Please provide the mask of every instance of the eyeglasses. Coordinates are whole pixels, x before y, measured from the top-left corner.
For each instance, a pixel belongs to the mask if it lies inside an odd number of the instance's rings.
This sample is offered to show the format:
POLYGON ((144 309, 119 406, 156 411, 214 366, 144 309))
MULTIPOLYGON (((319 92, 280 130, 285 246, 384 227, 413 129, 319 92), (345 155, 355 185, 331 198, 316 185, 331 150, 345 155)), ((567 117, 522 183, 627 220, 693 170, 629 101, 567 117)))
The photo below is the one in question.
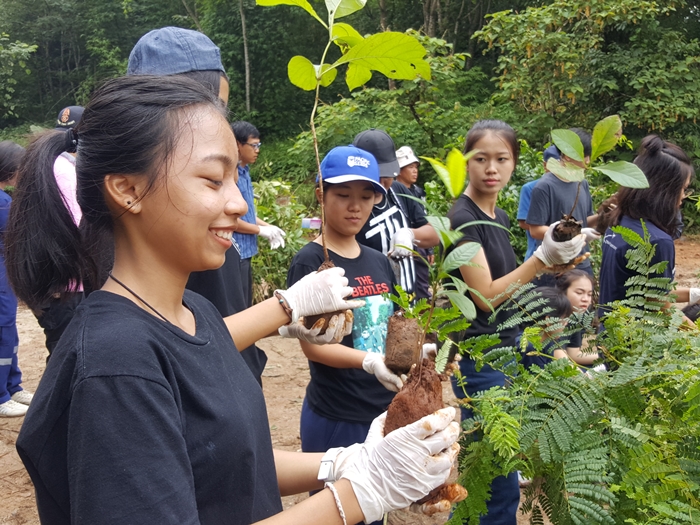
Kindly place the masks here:
POLYGON ((262 143, 261 142, 255 143, 249 143, 245 142, 247 143, 240 143, 246 145, 247 145, 251 147, 257 151, 259 151, 262 145, 262 143))

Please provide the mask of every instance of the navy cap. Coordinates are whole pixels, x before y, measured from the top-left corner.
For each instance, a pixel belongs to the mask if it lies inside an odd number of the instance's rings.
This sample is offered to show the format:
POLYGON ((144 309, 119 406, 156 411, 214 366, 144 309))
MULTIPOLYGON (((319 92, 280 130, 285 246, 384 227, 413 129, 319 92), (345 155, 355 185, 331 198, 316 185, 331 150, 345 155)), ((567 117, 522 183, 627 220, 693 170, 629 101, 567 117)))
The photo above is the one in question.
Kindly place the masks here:
POLYGON ((68 106, 60 111, 57 117, 56 122, 55 129, 66 130, 75 128, 80 121, 82 117, 84 110, 83 106, 68 106))
POLYGON ((559 160, 561 160, 560 157, 560 152, 558 148, 554 145, 551 145, 551 146, 545 149, 543 155, 543 160, 545 164, 546 164, 549 159, 552 158, 559 160))
POLYGON ((364 181, 371 182, 376 193, 386 194, 386 189, 379 183, 379 167, 375 158, 372 154, 359 148, 352 146, 341 146, 334 148, 326 155, 321 164, 321 173, 323 177, 323 182, 333 184, 355 181, 364 181))
POLYGON ((396 151, 394 143, 392 139, 385 131, 377 129, 370 129, 357 134, 353 141, 353 145, 366 151, 371 153, 376 159, 379 165, 380 177, 385 178, 396 178, 401 170, 396 155, 396 151))
POLYGON ((221 60, 219 48, 205 35, 197 31, 175 27, 165 27, 151 31, 140 38, 130 53, 126 75, 170 75, 198 71, 218 70, 225 73, 221 60))

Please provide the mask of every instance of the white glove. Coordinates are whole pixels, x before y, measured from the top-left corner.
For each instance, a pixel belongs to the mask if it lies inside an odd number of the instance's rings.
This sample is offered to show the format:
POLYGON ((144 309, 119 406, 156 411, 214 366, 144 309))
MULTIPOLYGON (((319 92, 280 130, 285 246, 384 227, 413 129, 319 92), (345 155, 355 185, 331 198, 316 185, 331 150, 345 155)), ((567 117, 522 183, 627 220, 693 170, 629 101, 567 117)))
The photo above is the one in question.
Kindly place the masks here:
POLYGON ((283 230, 273 225, 259 225, 259 235, 265 238, 269 241, 271 249, 276 249, 280 247, 285 247, 285 243, 284 238, 286 234, 283 230))
POLYGON ((425 343, 422 347, 421 359, 427 359, 425 358, 435 357, 437 353, 437 345, 433 343, 425 343))
POLYGON ((352 294, 352 287, 348 287, 348 280, 344 276, 344 270, 338 266, 319 272, 312 272, 298 281, 287 290, 276 290, 285 300, 292 311, 292 324, 296 324, 300 317, 309 316, 332 312, 357 308, 366 304, 363 300, 347 300, 343 299, 352 294))
POLYGON ((409 228, 401 228, 395 232, 390 241, 390 247, 388 255, 394 258, 400 258, 409 257, 413 255, 412 251, 415 238, 413 231, 409 228))
POLYGON ((367 372, 374 375, 384 387, 393 392, 397 392, 402 388, 403 384, 401 379, 387 368, 384 362, 384 357, 377 353, 368 353, 364 358, 362 364, 363 369, 367 372))
POLYGON ((558 242, 554 241, 552 237, 552 233, 555 227, 559 222, 558 221, 550 225, 544 236, 542 243, 535 251, 533 255, 542 261, 546 267, 567 264, 579 255, 586 243, 586 235, 582 233, 568 241, 558 242))
POLYGON ((280 327, 278 331, 282 337, 293 338, 320 345, 335 343, 341 343, 344 337, 352 333, 353 317, 352 311, 348 310, 344 315, 333 315, 328 322, 328 326, 324 334, 319 335, 325 324, 325 319, 321 317, 309 330, 305 327, 303 321, 301 321, 280 327))
POLYGON ((700 288, 690 288, 689 291, 689 300, 688 305, 692 305, 697 303, 700 302, 700 288))
POLYGON ((380 520, 385 513, 407 507, 412 503, 419 500, 447 480, 460 447, 456 442, 459 435, 459 424, 453 420, 456 412, 452 406, 438 411, 402 428, 397 429, 372 446, 363 445, 354 457, 354 461, 342 474, 342 478, 349 480, 362 511, 366 523, 380 520))
POLYGON ((593 241, 601 239, 601 235, 596 229, 592 228, 582 228, 582 229, 581 233, 585 235, 586 237, 586 243, 589 243, 593 241))

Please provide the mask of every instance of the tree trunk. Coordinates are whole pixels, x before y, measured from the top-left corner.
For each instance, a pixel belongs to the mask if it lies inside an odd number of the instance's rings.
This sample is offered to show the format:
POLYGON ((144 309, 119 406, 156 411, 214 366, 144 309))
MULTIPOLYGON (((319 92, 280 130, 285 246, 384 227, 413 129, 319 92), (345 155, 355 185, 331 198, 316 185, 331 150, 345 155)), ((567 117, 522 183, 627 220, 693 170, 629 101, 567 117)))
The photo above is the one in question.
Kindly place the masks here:
POLYGON ((242 32, 244 52, 245 76, 245 86, 246 108, 247 113, 251 113, 250 92, 250 69, 248 49, 247 36, 243 0, 239 0, 239 4, 241 19, 242 32))

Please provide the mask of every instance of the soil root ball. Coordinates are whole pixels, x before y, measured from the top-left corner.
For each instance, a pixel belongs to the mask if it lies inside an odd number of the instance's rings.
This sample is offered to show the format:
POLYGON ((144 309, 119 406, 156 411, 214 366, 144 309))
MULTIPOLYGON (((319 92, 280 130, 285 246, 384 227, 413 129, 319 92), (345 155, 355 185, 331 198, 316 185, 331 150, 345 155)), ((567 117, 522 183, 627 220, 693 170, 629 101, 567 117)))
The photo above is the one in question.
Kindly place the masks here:
POLYGON ((552 233, 552 238, 557 242, 564 242, 572 239, 581 233, 582 229, 582 221, 576 221, 572 216, 564 215, 559 223, 555 227, 552 233))
MULTIPOLYGON (((331 318, 336 315, 345 316, 345 311, 337 311, 329 313, 304 317, 304 327, 310 330, 315 327, 320 320, 323 319, 322 325, 319 335, 325 334, 331 318)), ((320 272, 327 269, 334 268, 335 266, 333 262, 329 260, 326 260, 319 266, 318 271, 320 272)))
POLYGON ((396 312, 389 319, 387 328, 385 362, 386 366, 391 370, 398 375, 408 373, 411 369, 412 365, 416 364, 420 360, 421 352, 421 347, 420 343, 421 335, 421 329, 417 319, 409 319, 403 316, 402 312, 396 312))

